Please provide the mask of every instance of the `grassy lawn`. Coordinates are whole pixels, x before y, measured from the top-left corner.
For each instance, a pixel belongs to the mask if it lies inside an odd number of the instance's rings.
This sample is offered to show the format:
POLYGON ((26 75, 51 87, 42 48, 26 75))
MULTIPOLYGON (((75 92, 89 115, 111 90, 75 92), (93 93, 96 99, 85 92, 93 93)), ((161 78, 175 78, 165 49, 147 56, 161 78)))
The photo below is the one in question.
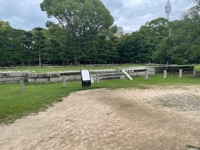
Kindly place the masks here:
POLYGON ((195 69, 199 72, 200 72, 200 65, 195 65, 195 69))
MULTIPOLYGON (((8 68, 0 68, 0 72, 9 71, 29 71, 37 73, 55 72, 60 71, 78 70, 85 69, 93 70, 104 69, 111 69, 122 68, 135 67, 139 66, 143 66, 145 65, 137 64, 124 64, 120 65, 115 65, 105 66, 107 65, 103 66, 94 66, 90 65, 82 66, 84 65, 80 66, 66 66, 60 67, 62 66, 55 67, 51 66, 47 67, 48 66, 42 67, 35 66, 33 67, 24 67, 8 68)), ((200 65, 195 65, 196 70, 199 72, 200 72, 200 65)))
POLYGON ((96 70, 101 69, 115 69, 121 67, 119 68, 133 67, 138 66, 142 66, 138 64, 123 64, 121 65, 115 65, 105 66, 107 65, 103 66, 94 66, 90 65, 82 66, 74 66, 52 67, 36 67, 38 66, 32 67, 24 67, 8 68, 0 68, 0 71, 33 71, 37 73, 43 73, 50 72, 63 71, 74 70, 89 69, 93 70, 98 69, 96 70))
POLYGON ((178 75, 169 75, 167 79, 165 79, 162 77, 164 76, 159 74, 159 75, 154 76, 150 77, 149 76, 149 80, 144 81, 144 77, 137 77, 133 78, 133 81, 127 80, 128 79, 120 80, 115 80, 101 81, 101 83, 100 84, 96 84, 91 87, 100 88, 113 88, 111 89, 120 88, 147 88, 150 86, 155 86, 153 85, 162 86, 179 85, 190 85, 188 84, 196 85, 200 84, 200 77, 187 77, 179 78, 178 75))
POLYGON ((74 91, 79 91, 81 86, 79 82, 70 82, 67 88, 63 88, 61 84, 62 83, 50 84, 36 84, 32 85, 26 84, 25 87, 25 93, 20 93, 19 90, 19 85, 17 84, 1 84, 0 87, 0 123, 4 122, 7 123, 11 122, 22 116, 26 115, 30 113, 35 113, 39 111, 40 110, 47 108, 47 106, 51 105, 55 102, 62 100, 62 97, 66 96, 70 93, 74 91))
MULTIPOLYGON (((51 106, 53 103, 61 101, 63 97, 67 96, 72 92, 86 89, 81 87, 81 81, 77 82, 67 82, 67 88, 63 88, 61 83, 41 84, 25 84, 25 93, 19 93, 19 84, 0 84, 0 123, 11 123, 17 119, 29 114, 44 110, 49 106, 51 106)), ((167 79, 163 79, 163 75, 158 75, 149 78, 146 82, 143 77, 135 77, 133 81, 125 79, 121 80, 112 80, 102 81, 98 84, 94 83, 89 89, 102 88, 109 88, 113 89, 118 88, 147 88, 151 85, 160 85, 164 86, 173 85, 178 85, 182 84, 186 85, 191 84, 200 84, 200 78, 186 77, 180 79, 177 75, 170 75, 167 79)))

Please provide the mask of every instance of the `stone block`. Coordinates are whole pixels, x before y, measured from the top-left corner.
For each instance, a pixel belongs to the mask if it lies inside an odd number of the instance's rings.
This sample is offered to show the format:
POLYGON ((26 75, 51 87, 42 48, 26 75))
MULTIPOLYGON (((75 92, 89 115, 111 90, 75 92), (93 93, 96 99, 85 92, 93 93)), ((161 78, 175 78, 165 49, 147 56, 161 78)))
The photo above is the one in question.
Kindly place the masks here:
POLYGON ((167 70, 164 70, 163 78, 166 79, 167 77, 167 70))
POLYGON ((27 74, 23 72, 11 72, 13 73, 8 73, 8 77, 25 77, 27 74))
POLYGON ((80 75, 76 75, 75 78, 75 80, 81 80, 81 76, 80 75))
POLYGON ((36 78, 47 78, 49 76, 46 74, 28 74, 28 77, 33 78, 33 77, 36 78))
POLYGON ((13 79, 14 81, 18 81, 22 78, 25 80, 27 78, 23 77, 14 77, 13 79))
POLYGON ((121 75, 120 78, 121 79, 125 79, 127 77, 125 75, 121 75))
POLYGON ((151 72, 155 72, 155 68, 147 68, 147 71, 151 72))
POLYGON ((70 79, 70 77, 68 76, 66 76, 66 81, 69 81, 70 79))
POLYGON ((36 83, 48 83, 49 82, 49 78, 36 78, 36 83))
POLYGON ((50 80, 50 82, 61 82, 62 81, 62 77, 51 77, 50 80))
POLYGON ((75 76, 71 75, 69 76, 67 76, 70 81, 71 81, 75 80, 75 76))
POLYGON ((148 71, 146 71, 144 77, 145 80, 148 80, 148 71))
POLYGON ((47 77, 60 77, 61 76, 60 73, 49 73, 48 72, 47 77))
POLYGON ((28 78, 36 78, 37 76, 37 74, 29 73, 28 72, 28 76, 27 74, 28 78))
POLYGON ((10 81, 0 82, 0 84, 4 84, 15 83, 19 83, 19 81, 15 81, 14 80, 10 81))
POLYGON ((8 77, 8 73, 0 73, 0 78, 8 77))
POLYGON ((37 77, 41 78, 45 78, 49 76, 46 74, 37 74, 37 77))
POLYGON ((63 87, 66 87, 66 76, 62 76, 63 87))
POLYGON ((193 76, 196 77, 197 72, 195 68, 193 71, 193 76))
POLYGON ((72 81, 76 80, 76 76, 71 76, 71 81, 72 81))
POLYGON ((147 71, 148 71, 148 75, 155 75, 155 68, 148 68, 147 71))
POLYGON ((36 81, 36 79, 34 78, 28 78, 28 83, 35 83, 36 81))
POLYGON ((145 74, 145 72, 137 72, 137 76, 144 76, 145 74))
POLYGON ((179 69, 179 78, 182 78, 183 72, 183 70, 181 69, 179 69))
MULTIPOLYGON (((132 72, 128 75, 133 76, 137 76, 137 73, 136 72, 132 72)), ((126 76, 122 74, 122 75, 119 76, 126 76)))
POLYGON ((0 78, 0 82, 1 82, 14 81, 14 78, 10 77, 6 77, 8 78, 0 78))

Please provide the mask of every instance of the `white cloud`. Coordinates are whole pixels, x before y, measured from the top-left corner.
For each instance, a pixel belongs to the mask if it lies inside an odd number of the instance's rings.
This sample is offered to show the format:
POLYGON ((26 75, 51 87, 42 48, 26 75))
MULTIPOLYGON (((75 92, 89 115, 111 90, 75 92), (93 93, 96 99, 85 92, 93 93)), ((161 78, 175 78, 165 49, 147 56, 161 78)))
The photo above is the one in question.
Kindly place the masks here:
MULTIPOLYGON (((127 32, 134 31, 139 29, 141 25, 143 25, 148 21, 150 21, 159 17, 166 17, 165 10, 165 6, 167 2, 167 0, 120 0, 103 0, 106 6, 111 12, 111 13, 115 19, 115 24, 116 24, 123 27, 126 33, 127 32), (118 11, 112 11, 114 10, 120 10, 118 11), (120 3, 116 3, 120 1, 120 3)), ((170 0, 170 1, 172 5, 172 11, 170 15, 170 18, 171 22, 172 20, 181 19, 181 14, 185 11, 196 3, 192 0, 170 0)))
POLYGON ((148 5, 150 5, 152 1, 150 0, 124 0, 125 9, 126 8, 143 8, 148 5))
POLYGON ((42 0, 0 0, 0 16, 2 20, 9 21, 11 25, 12 26, 16 28, 22 28, 20 29, 30 30, 38 26, 43 26, 44 28, 45 23, 46 19, 47 21, 46 14, 40 11, 40 4, 42 0))
MULTIPOLYGON (((146 22, 159 17, 167 17, 164 10, 167 0, 102 0, 105 5, 109 10, 113 16, 115 20, 115 24, 124 28, 125 32, 131 32, 139 29, 142 24, 143 26, 146 22)), ((33 29, 33 28, 38 26, 45 27, 45 23, 48 19, 46 13, 40 10, 40 4, 43 0, 0 0, 0 17, 2 20, 9 21, 13 27, 29 30, 33 29)), ((180 19, 182 13, 195 4, 194 0, 170 0, 172 7, 172 11, 170 15, 171 20, 180 19)))

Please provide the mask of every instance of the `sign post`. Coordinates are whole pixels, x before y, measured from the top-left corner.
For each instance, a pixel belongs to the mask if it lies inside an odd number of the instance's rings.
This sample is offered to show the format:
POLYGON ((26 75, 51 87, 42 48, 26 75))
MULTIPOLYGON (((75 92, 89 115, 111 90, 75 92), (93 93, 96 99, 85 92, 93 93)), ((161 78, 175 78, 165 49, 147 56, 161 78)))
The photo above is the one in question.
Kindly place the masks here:
POLYGON ((66 87, 66 76, 62 76, 63 86, 64 87, 66 87))
POLYGON ((20 92, 23 93, 24 93, 24 79, 22 78, 21 77, 19 81, 20 85, 20 92))

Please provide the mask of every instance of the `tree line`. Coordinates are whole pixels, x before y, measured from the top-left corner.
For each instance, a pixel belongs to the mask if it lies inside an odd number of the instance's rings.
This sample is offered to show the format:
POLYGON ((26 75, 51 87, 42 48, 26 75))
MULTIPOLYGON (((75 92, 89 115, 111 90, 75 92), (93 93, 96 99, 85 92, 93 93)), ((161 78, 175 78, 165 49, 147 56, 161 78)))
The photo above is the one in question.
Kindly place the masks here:
POLYGON ((97 0, 75 0, 71 1, 61 0, 44 0, 41 4, 41 9, 46 12, 49 17, 53 17, 57 19, 59 23, 49 22, 46 23, 46 28, 37 27, 29 31, 12 28, 9 23, 0 19, 0 66, 33 65, 37 65, 41 66, 46 64, 51 65, 63 65, 96 64, 111 64, 116 63, 120 64, 125 63, 159 63, 164 64, 168 63, 173 64, 200 63, 200 1, 197 0, 197 5, 191 8, 184 14, 182 19, 168 22, 168 20, 164 18, 158 18, 148 22, 137 31, 117 37, 115 34, 117 30, 117 27, 113 25, 114 20, 110 13, 105 7, 101 1, 97 0))

